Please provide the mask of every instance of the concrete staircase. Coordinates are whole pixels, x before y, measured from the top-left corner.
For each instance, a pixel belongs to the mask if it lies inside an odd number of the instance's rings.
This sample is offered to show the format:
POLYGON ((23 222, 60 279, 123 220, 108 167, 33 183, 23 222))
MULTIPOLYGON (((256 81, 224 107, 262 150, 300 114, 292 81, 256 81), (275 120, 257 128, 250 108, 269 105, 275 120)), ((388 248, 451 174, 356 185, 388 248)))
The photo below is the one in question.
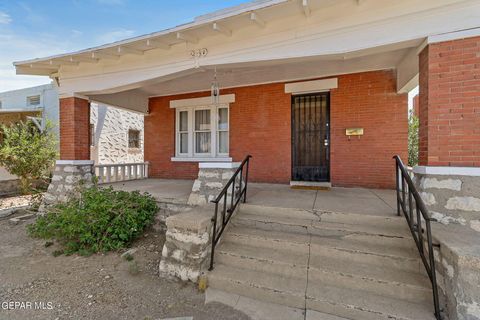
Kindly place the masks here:
MULTIPOLYGON (((223 292, 263 302, 301 310, 302 319, 392 319, 419 320, 434 319, 431 286, 403 217, 383 217, 352 214, 346 214, 246 205, 242 205, 240 212, 235 216, 216 251, 215 269, 208 274, 209 292, 223 292)), ((291 316, 284 315, 285 320, 291 316)))

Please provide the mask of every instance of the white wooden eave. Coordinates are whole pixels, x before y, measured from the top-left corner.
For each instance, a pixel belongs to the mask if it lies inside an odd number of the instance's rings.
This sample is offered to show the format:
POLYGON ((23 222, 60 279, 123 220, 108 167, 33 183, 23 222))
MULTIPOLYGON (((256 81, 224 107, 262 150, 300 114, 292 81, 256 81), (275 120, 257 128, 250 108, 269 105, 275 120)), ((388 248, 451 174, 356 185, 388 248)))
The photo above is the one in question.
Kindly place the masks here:
MULTIPOLYGON (((16 63, 17 73, 47 75, 59 79, 61 95, 83 94, 96 97, 103 102, 112 104, 123 101, 125 108, 141 104, 137 111, 145 111, 149 96, 168 94, 168 87, 178 87, 177 78, 186 83, 191 79, 198 80, 210 77, 213 67, 226 70, 241 70, 255 74, 255 69, 264 70, 249 78, 250 82, 235 85, 292 80, 325 76, 342 73, 393 68, 397 69, 399 91, 404 92, 415 84, 418 71, 417 55, 419 46, 429 37, 462 30, 480 28, 480 1, 474 0, 361 0, 275 0, 255 3, 197 18, 194 22, 168 30, 74 53, 16 63), (208 48, 208 55, 194 60, 189 54, 192 49, 208 48), (151 87, 159 86, 156 92, 151 92, 151 87), (301 67, 305 64, 310 64, 308 69, 301 67)), ((191 87, 185 86, 185 91, 208 89, 209 81, 196 85, 193 81, 191 87)), ((222 84, 229 83, 227 78, 222 84)))

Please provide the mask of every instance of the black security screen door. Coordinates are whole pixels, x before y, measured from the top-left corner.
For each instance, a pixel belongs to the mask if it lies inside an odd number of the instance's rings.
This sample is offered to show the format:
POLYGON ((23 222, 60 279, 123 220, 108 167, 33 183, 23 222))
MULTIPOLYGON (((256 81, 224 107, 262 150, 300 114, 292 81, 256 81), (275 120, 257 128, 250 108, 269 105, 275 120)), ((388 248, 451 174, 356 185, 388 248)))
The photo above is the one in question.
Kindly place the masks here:
POLYGON ((329 165, 329 146, 330 142, 329 123, 329 93, 320 93, 315 94, 292 96, 292 181, 299 181, 322 182, 328 182, 330 178, 329 165))

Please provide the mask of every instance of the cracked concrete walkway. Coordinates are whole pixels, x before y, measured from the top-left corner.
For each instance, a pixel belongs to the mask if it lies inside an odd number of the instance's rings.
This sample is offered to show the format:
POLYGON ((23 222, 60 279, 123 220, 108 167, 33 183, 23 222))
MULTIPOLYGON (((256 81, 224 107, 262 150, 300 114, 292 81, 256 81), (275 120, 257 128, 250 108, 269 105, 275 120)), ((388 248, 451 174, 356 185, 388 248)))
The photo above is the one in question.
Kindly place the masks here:
POLYGON ((314 190, 292 189, 289 185, 271 184, 249 183, 248 196, 248 204, 276 207, 307 209, 314 209, 322 211, 343 212, 381 216, 394 216, 396 213, 396 195, 394 190, 355 188, 332 188, 329 190, 314 190))

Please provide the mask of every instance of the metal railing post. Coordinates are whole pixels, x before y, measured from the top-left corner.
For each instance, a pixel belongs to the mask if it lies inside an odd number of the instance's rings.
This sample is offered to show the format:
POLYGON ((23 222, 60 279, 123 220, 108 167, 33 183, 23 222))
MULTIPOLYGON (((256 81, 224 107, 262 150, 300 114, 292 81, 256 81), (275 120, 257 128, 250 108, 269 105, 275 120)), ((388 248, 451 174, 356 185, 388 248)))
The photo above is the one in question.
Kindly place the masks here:
POLYGON ((242 199, 242 186, 244 166, 247 165, 246 172, 244 195, 244 203, 246 200, 246 193, 248 182, 248 168, 250 156, 249 154, 242 162, 239 168, 235 172, 223 188, 215 199, 210 202, 215 203, 215 209, 214 218, 211 219, 213 223, 211 257, 209 271, 213 270, 214 266, 214 255, 215 247, 219 241, 226 227, 233 215, 239 203, 242 199), (217 225, 219 204, 223 199, 223 205, 221 221, 222 224, 217 235, 217 225), (236 197, 235 186, 239 173, 240 175, 240 196, 236 197), (227 211, 228 191, 231 187, 230 207, 227 211))
POLYGON ((212 220, 213 224, 212 235, 212 240, 211 238, 212 243, 211 252, 211 257, 209 271, 213 270, 214 258, 215 247, 216 243, 215 244, 216 234, 216 230, 218 211, 218 201, 215 205, 215 211, 214 216, 212 220))
POLYGON ((400 215, 400 207, 407 222, 411 233, 416 245, 422 261, 431 282, 433 294, 433 299, 435 311, 435 319, 442 320, 440 305, 439 307, 438 285, 436 279, 436 273, 434 253, 431 230, 431 223, 432 219, 429 215, 428 210, 399 156, 394 156, 396 163, 396 169, 397 205, 397 214, 400 215), (422 222, 422 216, 425 222, 428 251, 428 261, 425 254, 425 246, 422 222), (413 214, 413 200, 415 200, 416 215, 413 214), (406 193, 408 191, 408 211, 407 213, 406 193), (417 219, 415 224, 414 217, 417 219), (402 195, 400 196, 400 188, 402 195), (402 179, 400 184, 400 179, 402 179))
POLYGON ((248 186, 249 168, 249 163, 251 156, 247 156, 246 169, 245 184, 245 188, 243 202, 246 203, 247 197, 248 186))
POLYGON ((431 269, 431 280, 434 285, 432 285, 435 314, 435 315, 437 319, 441 319, 441 312, 439 304, 438 289, 437 285, 436 284, 436 271, 434 257, 432 238, 431 234, 431 230, 430 221, 427 220, 426 223, 427 237, 428 241, 429 253, 429 257, 431 269))
POLYGON ((396 179, 396 185, 397 203, 397 215, 400 216, 400 192, 399 187, 400 189, 399 181, 400 177, 399 176, 399 172, 398 161, 399 160, 395 159, 396 179))

